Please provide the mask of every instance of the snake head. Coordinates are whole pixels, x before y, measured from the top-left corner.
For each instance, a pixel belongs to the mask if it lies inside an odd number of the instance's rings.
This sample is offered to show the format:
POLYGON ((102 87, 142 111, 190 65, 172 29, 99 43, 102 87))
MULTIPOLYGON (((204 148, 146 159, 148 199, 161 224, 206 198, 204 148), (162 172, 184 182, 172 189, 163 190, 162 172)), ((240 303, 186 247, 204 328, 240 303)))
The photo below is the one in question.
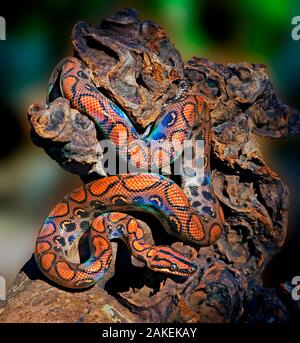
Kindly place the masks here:
POLYGON ((197 270, 197 266, 189 261, 187 259, 184 255, 167 246, 156 246, 149 249, 146 258, 147 266, 151 269, 156 272, 160 272, 178 276, 188 277, 194 274, 197 270))

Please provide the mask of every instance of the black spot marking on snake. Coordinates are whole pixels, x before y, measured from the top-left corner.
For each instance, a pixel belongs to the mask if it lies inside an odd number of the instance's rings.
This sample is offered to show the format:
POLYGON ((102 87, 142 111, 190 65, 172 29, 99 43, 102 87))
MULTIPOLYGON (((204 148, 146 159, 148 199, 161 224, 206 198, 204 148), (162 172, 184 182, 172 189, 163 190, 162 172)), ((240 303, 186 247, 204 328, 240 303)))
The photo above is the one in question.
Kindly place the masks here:
POLYGON ((75 208, 74 213, 77 217, 82 218, 87 218, 89 215, 89 213, 85 210, 81 208, 75 208))
POLYGON ((89 229, 90 228, 90 224, 89 221, 82 221, 80 224, 80 228, 85 231, 89 229))
POLYGON ((93 214, 94 219, 95 218, 99 217, 99 216, 103 213, 99 211, 95 211, 93 214))
POLYGON ((196 208, 200 206, 201 206, 201 202, 197 200, 198 201, 194 201, 192 204, 193 207, 196 208))
POLYGON ((211 207, 205 206, 202 208, 203 211, 213 218, 215 217, 215 213, 211 207))
POLYGON ((205 222, 207 223, 209 220, 209 218, 208 217, 204 215, 200 215, 201 219, 205 222))
POLYGON ((199 196, 198 187, 196 186, 191 186, 189 187, 191 192, 192 196, 199 196))
POLYGON ((159 208, 162 206, 163 202, 163 200, 158 196, 153 196, 149 198, 150 201, 159 208))
POLYGON ((199 179, 198 179, 200 184, 204 186, 207 186, 211 184, 211 178, 209 176, 205 176, 204 178, 199 177, 199 179))
POLYGON ((71 232, 75 230, 76 228, 76 227, 75 223, 73 223, 69 221, 65 221, 60 224, 62 228, 63 229, 67 231, 67 232, 71 232))
POLYGON ((183 169, 184 175, 192 177, 196 175, 196 171, 192 168, 188 167, 186 167, 183 169))
POLYGON ((86 90, 96 93, 98 93, 99 92, 97 88, 89 84, 85 84, 85 86, 86 90))
POLYGON ((122 205, 127 204, 127 201, 125 197, 124 199, 124 197, 120 195, 118 195, 114 196, 111 200, 112 204, 117 205, 122 205))
POLYGON ((75 239, 74 235, 70 235, 68 238, 68 242, 69 244, 73 243, 73 242, 75 239))
POLYGON ((216 199, 215 198, 210 192, 206 191, 202 191, 202 194, 205 199, 209 201, 212 200, 215 204, 216 199))
POLYGON ((58 252, 59 254, 61 251, 61 249, 59 247, 55 246, 54 247, 54 251, 58 252))
POLYGON ((99 210, 105 208, 105 204, 104 204, 97 200, 92 200, 90 203, 90 204, 94 209, 98 209, 99 210))
POLYGON ((140 196, 137 196, 133 198, 133 203, 138 205, 141 206, 144 204, 145 200, 144 198, 140 196))
POLYGON ((60 243, 61 246, 65 246, 66 244, 65 238, 63 237, 57 237, 56 241, 60 243))

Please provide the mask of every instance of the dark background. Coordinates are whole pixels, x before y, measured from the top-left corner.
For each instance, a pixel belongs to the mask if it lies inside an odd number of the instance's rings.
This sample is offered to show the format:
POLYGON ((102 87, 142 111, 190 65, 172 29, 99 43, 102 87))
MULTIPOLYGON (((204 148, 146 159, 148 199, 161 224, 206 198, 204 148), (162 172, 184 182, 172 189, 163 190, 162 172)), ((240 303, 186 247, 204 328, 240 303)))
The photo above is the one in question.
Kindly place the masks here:
MULTIPOLYGON (((9 2, 10 9, 1 9, 0 15, 6 18, 7 32, 7 41, 0 41, 0 114, 1 118, 0 131, 0 275, 4 275, 10 282, 32 252, 36 233, 46 216, 63 195, 82 183, 79 178, 64 171, 41 150, 31 143, 26 113, 28 107, 31 103, 45 99, 48 76, 59 60, 72 53, 70 38, 71 28, 77 20, 85 20, 95 25, 103 18, 125 7, 133 7, 138 10, 142 19, 149 19, 157 22, 164 27, 171 40, 186 60, 195 55, 206 57, 220 63, 242 62, 263 63, 268 66, 271 80, 278 95, 288 104, 300 110, 299 90, 300 66, 300 41, 293 41, 291 37, 291 21, 294 16, 300 15, 300 3, 296 0, 247 0, 243 1, 191 0, 124 1, 116 0, 105 1, 93 0, 78 1, 64 0, 41 0, 28 2, 9 2)), ((299 155, 300 139, 296 138, 272 140, 258 138, 266 161, 270 166, 289 186, 291 191, 288 236, 284 249, 273 259, 265 272, 265 285, 271 287, 300 275, 299 260, 300 230, 298 226, 300 219, 299 155)))

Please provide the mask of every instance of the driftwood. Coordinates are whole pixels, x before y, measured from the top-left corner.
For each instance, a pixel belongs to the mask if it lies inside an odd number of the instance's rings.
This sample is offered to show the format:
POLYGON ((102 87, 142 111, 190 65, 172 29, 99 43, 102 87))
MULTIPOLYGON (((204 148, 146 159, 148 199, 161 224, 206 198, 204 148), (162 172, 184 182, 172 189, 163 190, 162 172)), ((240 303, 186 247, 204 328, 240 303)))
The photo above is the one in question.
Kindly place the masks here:
MULTIPOLYGON (((180 54, 170 42, 162 28, 155 23, 147 21, 141 22, 135 10, 125 10, 101 21, 99 26, 93 27, 83 22, 76 23, 72 33, 72 41, 75 55, 86 64, 97 87, 123 109, 141 132, 156 119, 162 105, 174 97, 180 97, 183 93, 202 94, 211 108, 212 122, 212 164, 214 188, 224 210, 226 219, 226 230, 214 246, 202 248, 198 251, 179 242, 175 242, 151 225, 154 239, 157 243, 166 242, 189 254, 200 267, 194 276, 186 280, 181 280, 154 273, 132 260, 121 244, 118 249, 113 277, 106 284, 105 291, 97 287, 83 292, 74 294, 44 283, 48 281, 30 281, 25 289, 20 291, 1 312, 0 321, 18 320, 10 314, 20 306, 20 298, 32 299, 32 292, 42 292, 36 305, 24 301, 25 310, 29 321, 64 321, 59 314, 50 317, 31 314, 46 303, 42 297, 50 292, 53 297, 47 308, 50 312, 76 298, 74 316, 67 317, 65 321, 106 321, 106 317, 86 316, 88 309, 94 310, 92 296, 99 294, 101 304, 110 303, 123 321, 182 322, 279 322, 290 320, 298 310, 291 301, 287 301, 290 288, 282 286, 282 291, 263 287, 262 274, 266 266, 283 245, 286 236, 289 195, 287 187, 265 163, 254 134, 275 138, 287 137, 300 133, 300 113, 281 102, 274 92, 264 65, 246 63, 222 65, 203 58, 194 58, 186 63, 181 60, 180 54)), ((57 79, 60 69, 59 64, 51 79, 54 85, 47 103, 33 104, 28 112, 34 142, 40 146, 64 168, 81 176, 84 182, 94 179, 104 174, 100 161, 102 151, 97 139, 97 130, 94 123, 87 117, 70 108, 68 101, 60 97, 57 79)), ((33 278, 35 268, 32 261, 24 269, 30 279, 42 278, 38 271, 33 278)), ((143 215, 142 220, 146 222, 148 218, 143 215)))

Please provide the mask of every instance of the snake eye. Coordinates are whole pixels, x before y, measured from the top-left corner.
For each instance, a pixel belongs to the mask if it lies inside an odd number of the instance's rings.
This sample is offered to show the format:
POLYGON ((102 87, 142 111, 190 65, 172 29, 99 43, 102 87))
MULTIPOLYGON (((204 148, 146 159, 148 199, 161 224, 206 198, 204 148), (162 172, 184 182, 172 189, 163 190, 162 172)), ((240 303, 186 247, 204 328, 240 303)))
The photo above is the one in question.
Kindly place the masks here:
POLYGON ((170 269, 172 271, 176 271, 177 269, 177 265, 175 264, 171 264, 170 269))
POLYGON ((84 79, 88 79, 87 75, 81 70, 79 71, 78 71, 77 75, 82 78, 84 79))
POLYGON ((195 266, 194 265, 191 269, 192 274, 193 273, 197 271, 197 267, 195 266))

